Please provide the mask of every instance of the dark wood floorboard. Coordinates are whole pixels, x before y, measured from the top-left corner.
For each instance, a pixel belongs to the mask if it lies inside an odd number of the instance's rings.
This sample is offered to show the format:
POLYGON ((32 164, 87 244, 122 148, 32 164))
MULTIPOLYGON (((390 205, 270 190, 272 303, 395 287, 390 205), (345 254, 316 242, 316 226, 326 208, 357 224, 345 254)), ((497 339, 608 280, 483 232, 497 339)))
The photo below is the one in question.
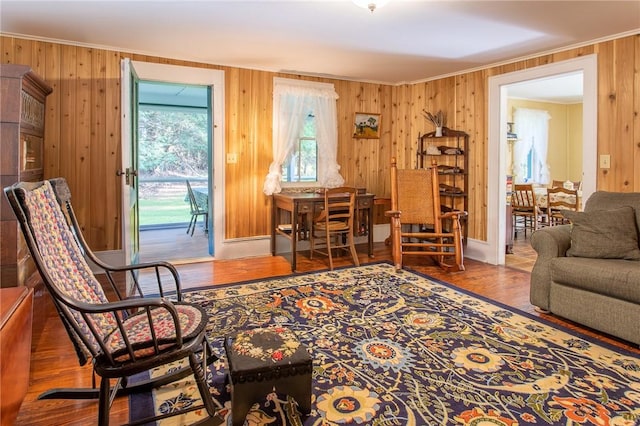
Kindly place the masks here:
MULTIPOLYGON (((42 392, 53 387, 91 386, 91 370, 86 366, 80 368, 71 344, 46 295, 40 294, 35 307, 30 386, 17 420, 17 425, 41 426, 58 425, 89 425, 97 423, 97 405, 95 401, 76 401, 60 400, 38 401, 37 396, 42 392)), ((586 334, 613 345, 640 353, 637 349, 623 342, 551 316, 537 313, 528 302, 530 272, 506 266, 494 266, 470 260, 465 261, 467 271, 448 273, 431 264, 430 259, 406 259, 406 265, 410 268, 478 294, 586 334)), ((278 256, 236 260, 220 260, 179 265, 178 269, 185 288, 192 288, 230 283, 254 279, 288 275, 292 271, 287 258, 278 256)), ((126 396, 115 400, 111 410, 111 424, 122 424, 128 420, 128 405, 126 396)), ((390 249, 381 243, 376 243, 374 250, 374 259, 368 258, 365 247, 359 247, 361 263, 385 260, 390 260, 390 249)), ((298 256, 299 261, 298 270, 302 272, 325 270, 327 266, 323 258, 309 260, 305 252, 298 256)), ((337 267, 351 265, 346 256, 336 261, 337 267)))

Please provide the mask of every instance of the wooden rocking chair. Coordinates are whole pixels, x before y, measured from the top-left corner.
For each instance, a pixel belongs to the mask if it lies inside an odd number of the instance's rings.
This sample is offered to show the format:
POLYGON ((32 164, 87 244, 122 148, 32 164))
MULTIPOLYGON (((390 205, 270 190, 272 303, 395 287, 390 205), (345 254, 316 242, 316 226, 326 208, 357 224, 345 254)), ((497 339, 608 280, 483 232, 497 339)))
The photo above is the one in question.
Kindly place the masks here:
POLYGON ((115 396, 149 390, 193 374, 204 404, 184 409, 182 413, 204 407, 211 418, 215 413, 215 406, 205 379, 205 368, 216 358, 208 354, 209 346, 205 337, 208 314, 199 306, 181 302, 180 283, 177 271, 171 264, 164 262, 141 264, 115 268, 102 263, 89 249, 83 237, 71 204, 70 190, 63 178, 34 183, 19 183, 3 189, 16 216, 33 259, 61 319, 75 348, 81 365, 92 362, 94 387, 83 389, 52 389, 40 395, 39 399, 99 399, 98 425, 108 425, 110 404, 115 396), (187 366, 159 378, 135 383, 129 381, 130 376, 182 359, 188 359, 187 366), (154 272, 158 297, 146 297, 138 280, 141 272, 147 268, 154 272), (110 301, 84 258, 89 259, 104 270, 116 301, 110 301), (114 280, 114 273, 128 273, 132 278, 131 298, 124 297, 114 280), (95 374, 101 378, 99 389, 95 388, 95 374), (171 295, 176 301, 169 301, 171 295))
POLYGON ((462 237, 460 223, 460 217, 466 216, 468 212, 460 211, 441 212, 438 172, 436 164, 424 169, 397 169, 396 159, 392 157, 391 168, 391 210, 384 214, 391 218, 391 231, 393 260, 397 270, 402 269, 403 255, 428 256, 435 258, 437 264, 446 270, 464 270, 463 257, 462 237))

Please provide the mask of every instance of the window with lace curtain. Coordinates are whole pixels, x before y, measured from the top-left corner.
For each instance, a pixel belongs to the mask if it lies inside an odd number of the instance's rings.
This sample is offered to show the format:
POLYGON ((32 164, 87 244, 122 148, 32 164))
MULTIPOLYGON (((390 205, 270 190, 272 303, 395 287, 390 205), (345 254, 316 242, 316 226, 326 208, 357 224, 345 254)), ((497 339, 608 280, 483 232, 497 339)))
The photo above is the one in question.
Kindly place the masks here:
POLYGON ((281 192, 283 186, 298 186, 337 187, 345 183, 339 172, 340 167, 337 163, 337 96, 333 84, 281 78, 274 78, 273 101, 273 158, 264 185, 263 191, 266 195, 281 192))
POLYGON ((547 162, 548 142, 548 137, 549 129, 548 122, 551 117, 547 111, 541 110, 522 108, 516 108, 514 114, 515 130, 519 139, 514 146, 514 166, 515 183, 536 183, 545 185, 549 183, 550 177, 549 166, 547 162))
POLYGON ((305 119, 301 136, 297 140, 291 152, 282 167, 282 182, 299 182, 316 183, 318 180, 318 150, 316 136, 315 116, 309 113, 305 119))

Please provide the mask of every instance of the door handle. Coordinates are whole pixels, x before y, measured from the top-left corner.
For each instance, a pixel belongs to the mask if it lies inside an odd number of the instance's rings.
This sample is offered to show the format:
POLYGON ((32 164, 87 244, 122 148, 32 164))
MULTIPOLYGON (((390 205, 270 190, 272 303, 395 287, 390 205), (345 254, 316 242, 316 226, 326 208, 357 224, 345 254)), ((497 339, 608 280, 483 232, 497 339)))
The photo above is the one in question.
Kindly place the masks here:
POLYGON ((138 174, 137 170, 131 170, 130 168, 126 168, 125 171, 119 170, 116 171, 116 176, 125 176, 125 182, 128 186, 132 184, 132 176, 137 176, 138 174))

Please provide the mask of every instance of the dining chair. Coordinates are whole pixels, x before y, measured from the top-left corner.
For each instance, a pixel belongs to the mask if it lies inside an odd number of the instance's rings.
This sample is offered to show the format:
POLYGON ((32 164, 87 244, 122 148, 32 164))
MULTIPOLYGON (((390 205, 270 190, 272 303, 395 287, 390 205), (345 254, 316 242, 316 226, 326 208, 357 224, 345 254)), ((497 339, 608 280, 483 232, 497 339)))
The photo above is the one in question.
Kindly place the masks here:
POLYGON ((205 367, 216 359, 211 353, 206 337, 208 314, 202 307, 182 301, 180 279, 174 266, 166 262, 157 262, 113 267, 100 260, 88 247, 72 207, 70 191, 65 179, 58 178, 37 182, 21 182, 3 189, 18 220, 26 245, 72 343, 81 366, 91 362, 93 388, 56 388, 43 393, 37 399, 98 399, 98 426, 108 426, 111 402, 117 396, 150 391, 156 387, 174 382, 193 374, 202 403, 176 411, 172 415, 204 408, 210 416, 214 416, 216 409, 205 376, 205 367), (186 360, 184 367, 170 368, 166 374, 146 380, 131 379, 136 375, 181 360, 186 360), (106 273, 106 290, 94 274, 86 258, 106 273), (124 290, 117 285, 113 275, 128 275, 130 282, 124 290), (156 286, 143 285, 138 281, 146 269, 145 278, 155 277, 156 286), (101 380, 98 388, 95 382, 97 375, 101 380))
POLYGON ((517 236, 518 229, 522 229, 526 238, 528 229, 534 231, 544 224, 546 217, 543 213, 538 205, 534 189, 532 184, 514 184, 511 196, 511 207, 514 238, 518 237, 517 236))
POLYGON ((204 222, 205 234, 208 230, 208 210, 207 206, 204 207, 199 204, 193 190, 189 180, 186 180, 186 183, 188 192, 188 196, 190 204, 191 219, 187 230, 187 234, 189 234, 189 231, 192 237, 196 226, 197 218, 200 216, 204 216, 204 222))
POLYGON ((567 210, 578 211, 579 209, 579 201, 578 190, 570 190, 563 187, 547 188, 547 213, 549 226, 552 226, 571 223, 564 217, 563 212, 567 210))
POLYGON ((359 261, 354 242, 354 219, 357 188, 352 187, 340 187, 336 188, 325 188, 323 192, 324 203, 320 212, 313 218, 310 236, 310 260, 315 252, 328 256, 330 270, 334 270, 333 259, 333 250, 350 252, 355 266, 359 266, 359 261))

